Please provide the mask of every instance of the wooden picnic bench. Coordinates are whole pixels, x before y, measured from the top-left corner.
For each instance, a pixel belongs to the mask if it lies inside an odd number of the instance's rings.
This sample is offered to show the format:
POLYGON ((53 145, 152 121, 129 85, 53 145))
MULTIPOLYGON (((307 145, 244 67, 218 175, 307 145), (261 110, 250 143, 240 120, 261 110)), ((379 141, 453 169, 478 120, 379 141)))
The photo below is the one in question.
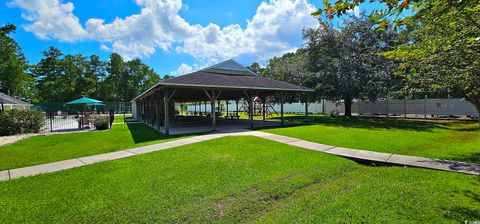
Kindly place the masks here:
POLYGON ((238 119, 241 117, 237 114, 239 113, 227 113, 225 116, 226 119, 231 118, 229 119, 234 119, 234 118, 238 119))

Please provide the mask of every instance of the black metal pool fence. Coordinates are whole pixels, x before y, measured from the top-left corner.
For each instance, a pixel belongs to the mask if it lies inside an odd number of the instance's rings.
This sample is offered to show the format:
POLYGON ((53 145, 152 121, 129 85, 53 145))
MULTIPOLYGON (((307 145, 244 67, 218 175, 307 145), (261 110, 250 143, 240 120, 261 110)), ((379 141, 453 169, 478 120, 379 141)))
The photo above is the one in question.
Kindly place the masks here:
POLYGON ((86 130, 94 128, 92 122, 94 116, 101 115, 108 115, 109 111, 113 110, 115 114, 131 114, 132 107, 130 102, 106 102, 105 105, 99 106, 92 106, 86 107, 66 105, 66 102, 52 102, 46 103, 34 104, 31 109, 44 112, 45 116, 45 123, 44 130, 51 132, 64 132, 71 131, 86 130))

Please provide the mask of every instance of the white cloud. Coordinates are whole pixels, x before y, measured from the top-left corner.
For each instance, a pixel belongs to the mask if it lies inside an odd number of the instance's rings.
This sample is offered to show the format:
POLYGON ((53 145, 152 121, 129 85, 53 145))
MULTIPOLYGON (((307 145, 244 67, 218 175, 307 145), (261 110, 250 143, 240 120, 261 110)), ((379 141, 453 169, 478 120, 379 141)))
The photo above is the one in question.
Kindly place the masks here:
POLYGON ((349 14, 353 13, 355 17, 360 17, 360 6, 355 6, 353 10, 347 10, 347 13, 351 13, 349 14))
POLYGON ((23 9, 22 17, 26 20, 32 23, 24 27, 24 29, 33 33, 38 37, 42 39, 56 39, 64 41, 74 41, 87 38, 88 33, 84 30, 77 17, 73 13, 74 7, 73 3, 62 3, 58 0, 15 0, 7 5, 14 7, 18 7, 23 9))
POLYGON ((112 51, 112 49, 104 44, 101 44, 100 47, 101 50, 110 51, 112 51))
POLYGON ((171 74, 176 76, 177 75, 182 75, 190 73, 193 71, 193 68, 190 66, 184 63, 182 63, 175 71, 171 72, 171 74))
POLYGON ((177 47, 177 51, 188 53, 199 59, 215 62, 223 60, 227 58, 233 58, 243 54, 253 54, 257 59, 262 60, 266 59, 274 55, 277 55, 294 50, 300 46, 302 42, 302 29, 306 27, 312 27, 317 26, 318 22, 310 13, 314 11, 316 7, 304 0, 272 0, 269 2, 262 2, 257 9, 256 13, 252 19, 247 21, 247 26, 244 30, 237 24, 230 25, 222 28, 215 24, 210 24, 206 27, 202 28, 198 34, 186 39, 183 46, 177 47))
POLYGON ((291 51, 299 47, 302 42, 301 32, 304 27, 312 27, 317 25, 316 19, 309 14, 316 8, 306 0, 271 0, 260 4, 254 16, 247 21, 246 29, 237 24, 233 24, 223 27, 212 23, 206 26, 188 23, 178 14, 181 9, 188 10, 188 5, 182 4, 182 0, 136 0, 136 4, 141 8, 141 12, 124 18, 117 18, 108 24, 102 18, 92 18, 87 20, 83 27, 73 12, 74 5, 70 2, 64 3, 60 0, 13 0, 12 5, 23 9, 25 19, 32 22, 24 28, 34 33, 41 38, 52 38, 62 41, 73 41, 85 39, 95 40, 101 43, 101 49, 113 51, 119 53, 126 58, 141 57, 147 57, 155 53, 157 49, 168 51, 174 50, 178 52, 190 54, 202 63, 207 64, 244 55, 250 55, 259 60, 291 51))

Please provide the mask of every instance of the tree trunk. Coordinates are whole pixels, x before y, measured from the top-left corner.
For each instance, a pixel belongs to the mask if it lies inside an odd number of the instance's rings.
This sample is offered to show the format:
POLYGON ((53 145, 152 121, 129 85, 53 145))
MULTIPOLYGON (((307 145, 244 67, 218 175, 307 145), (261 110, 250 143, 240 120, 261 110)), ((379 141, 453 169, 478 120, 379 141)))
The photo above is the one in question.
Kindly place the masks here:
POLYGON ((352 103, 352 99, 350 97, 346 97, 344 100, 345 108, 345 112, 344 116, 349 117, 353 116, 352 115, 351 113, 352 109, 351 111, 352 103))

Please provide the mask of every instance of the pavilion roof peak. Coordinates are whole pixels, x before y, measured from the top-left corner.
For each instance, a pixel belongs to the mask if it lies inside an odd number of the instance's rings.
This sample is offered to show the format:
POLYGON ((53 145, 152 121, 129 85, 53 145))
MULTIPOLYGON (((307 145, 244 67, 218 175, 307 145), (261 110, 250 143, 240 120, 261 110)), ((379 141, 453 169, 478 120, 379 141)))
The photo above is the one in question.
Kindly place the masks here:
POLYGON ((200 71, 205 72, 222 74, 227 75, 238 75, 255 76, 259 76, 236 61, 232 59, 229 59, 229 60, 216 64, 206 68, 200 70, 200 71))

